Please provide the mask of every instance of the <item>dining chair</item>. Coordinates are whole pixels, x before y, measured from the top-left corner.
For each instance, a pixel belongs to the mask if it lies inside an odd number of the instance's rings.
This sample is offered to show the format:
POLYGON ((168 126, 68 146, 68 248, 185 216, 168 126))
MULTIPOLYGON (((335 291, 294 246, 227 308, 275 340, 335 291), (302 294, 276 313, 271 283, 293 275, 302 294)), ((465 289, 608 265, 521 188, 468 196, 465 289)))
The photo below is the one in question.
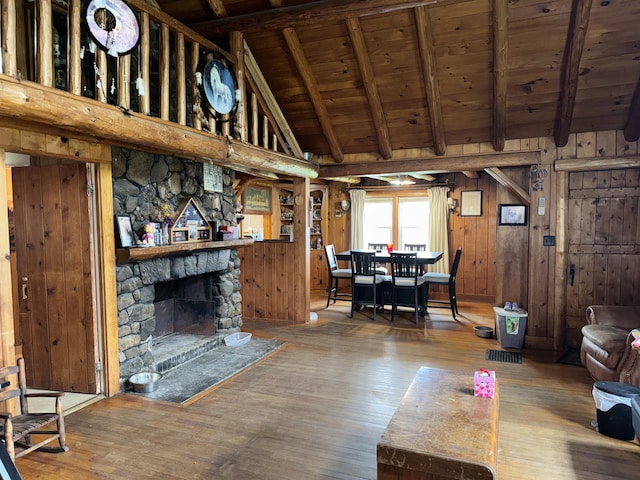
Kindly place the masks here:
POLYGON ((426 244, 409 244, 405 243, 404 246, 404 250, 406 251, 413 252, 422 251, 426 251, 426 244))
POLYGON ((447 274, 432 272, 425 273, 423 276, 427 283, 427 307, 442 308, 450 307, 454 319, 456 318, 456 314, 459 314, 457 305, 456 284, 456 277, 462 252, 462 248, 458 248, 449 274, 447 274), (443 285, 448 285, 449 300, 428 300, 428 290, 430 284, 443 285))
MULTIPOLYGON (((387 245, 386 243, 380 244, 382 243, 370 243, 369 242, 368 247, 369 250, 373 250, 377 252, 381 252, 386 250, 387 249, 387 245)), ((377 269, 379 274, 387 275, 388 274, 388 270, 385 263, 377 263, 376 266, 377 269)))
POLYGON ((425 303, 424 298, 426 282, 420 267, 417 263, 417 252, 391 252, 392 284, 392 304, 391 321, 393 322, 398 306, 404 306, 413 307, 414 311, 416 324, 419 324, 419 313, 425 303))
POLYGON ((352 290, 352 300, 350 318, 353 318, 353 312, 363 306, 373 306, 373 320, 376 320, 376 311, 378 307, 384 307, 384 302, 381 287, 382 283, 390 280, 390 277, 377 273, 376 260, 376 255, 375 251, 365 250, 351 250, 352 290))
POLYGON ((351 293, 339 293, 339 279, 351 280, 352 276, 352 269, 341 269, 339 266, 335 251, 334 244, 325 245, 325 254, 329 273, 328 294, 326 307, 328 308, 332 299, 334 304, 338 300, 351 300, 351 293))

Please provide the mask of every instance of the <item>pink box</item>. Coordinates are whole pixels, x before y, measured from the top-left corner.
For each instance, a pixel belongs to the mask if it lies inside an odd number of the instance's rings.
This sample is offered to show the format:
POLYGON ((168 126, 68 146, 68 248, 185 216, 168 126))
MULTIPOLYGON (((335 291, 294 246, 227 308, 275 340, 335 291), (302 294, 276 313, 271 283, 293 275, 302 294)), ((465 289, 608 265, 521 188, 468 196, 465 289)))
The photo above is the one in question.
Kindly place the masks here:
POLYGON ((479 369, 478 371, 474 372, 474 396, 478 397, 487 398, 494 398, 495 390, 495 371, 483 369, 479 369))

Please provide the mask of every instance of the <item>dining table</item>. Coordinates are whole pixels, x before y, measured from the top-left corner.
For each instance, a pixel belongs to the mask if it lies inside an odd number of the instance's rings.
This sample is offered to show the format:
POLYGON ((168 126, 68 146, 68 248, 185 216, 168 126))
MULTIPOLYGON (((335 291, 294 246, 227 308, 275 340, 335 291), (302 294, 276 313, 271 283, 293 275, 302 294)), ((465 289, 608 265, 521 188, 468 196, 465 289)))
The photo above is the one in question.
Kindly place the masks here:
MULTIPOLYGON (((432 251, 422 251, 412 252, 401 250, 393 250, 393 252, 412 253, 416 253, 416 263, 419 265, 425 265, 434 264, 442 258, 443 254, 442 252, 432 251)), ((383 250, 381 251, 376 251, 376 261, 380 263, 393 263, 393 258, 387 250, 383 250)), ((351 260, 351 250, 347 250, 335 254, 337 259, 347 261, 351 260)))

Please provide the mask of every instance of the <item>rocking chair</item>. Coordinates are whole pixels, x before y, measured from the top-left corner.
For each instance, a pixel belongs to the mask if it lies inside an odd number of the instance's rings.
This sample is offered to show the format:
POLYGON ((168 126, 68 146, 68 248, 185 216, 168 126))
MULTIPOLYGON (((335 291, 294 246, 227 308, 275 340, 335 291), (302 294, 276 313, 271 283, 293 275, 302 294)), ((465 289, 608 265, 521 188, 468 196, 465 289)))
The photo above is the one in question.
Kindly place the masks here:
POLYGON ((20 414, 14 415, 7 412, 0 412, 0 434, 10 458, 14 460, 34 450, 39 450, 52 453, 68 451, 65 441, 65 434, 64 419, 62 414, 61 397, 65 392, 27 393, 27 387, 24 358, 18 358, 18 366, 9 366, 0 368, 0 380, 3 388, 10 387, 13 375, 18 374, 18 387, 0 391, 0 403, 18 397, 20 398, 20 414), (29 413, 28 404, 28 398, 43 397, 55 398, 55 413, 29 413), (31 443, 33 435, 48 435, 45 439, 37 443, 31 443), (59 447, 44 446, 54 440, 58 440, 59 447), (49 429, 42 430, 43 426, 49 429))

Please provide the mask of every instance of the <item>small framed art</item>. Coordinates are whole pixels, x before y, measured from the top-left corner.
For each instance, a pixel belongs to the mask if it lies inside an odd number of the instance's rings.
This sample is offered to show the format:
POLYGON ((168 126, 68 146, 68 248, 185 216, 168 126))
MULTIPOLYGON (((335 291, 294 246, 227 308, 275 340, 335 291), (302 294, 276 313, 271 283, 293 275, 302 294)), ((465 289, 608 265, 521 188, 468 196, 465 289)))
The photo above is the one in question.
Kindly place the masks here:
POLYGON ((470 190, 468 191, 461 191, 460 208, 460 216, 482 216, 482 190, 470 190))
POLYGON ((118 215, 116 218, 120 244, 121 247, 126 248, 135 247, 135 236, 133 231, 130 217, 127 215, 118 215))
POLYGON ((499 225, 516 226, 527 226, 527 209, 526 205, 520 204, 500 204, 498 214, 499 225))
POLYGON ((244 193, 244 206, 245 208, 244 213, 253 214, 271 214, 271 188, 253 187, 247 187, 244 193))

